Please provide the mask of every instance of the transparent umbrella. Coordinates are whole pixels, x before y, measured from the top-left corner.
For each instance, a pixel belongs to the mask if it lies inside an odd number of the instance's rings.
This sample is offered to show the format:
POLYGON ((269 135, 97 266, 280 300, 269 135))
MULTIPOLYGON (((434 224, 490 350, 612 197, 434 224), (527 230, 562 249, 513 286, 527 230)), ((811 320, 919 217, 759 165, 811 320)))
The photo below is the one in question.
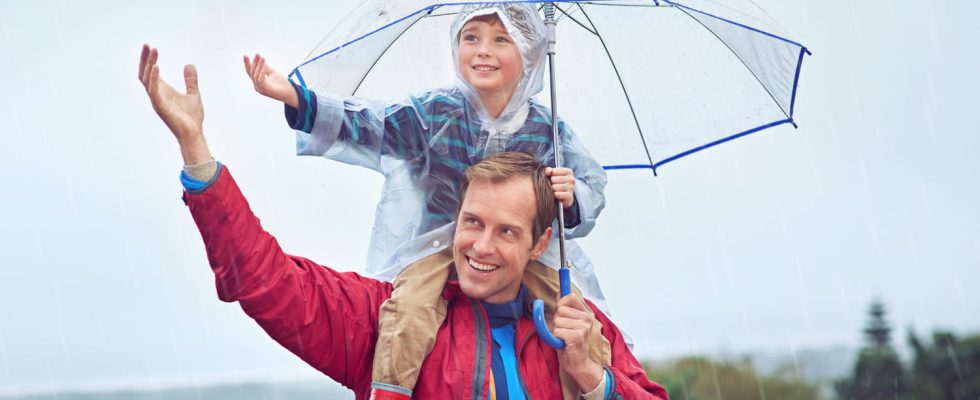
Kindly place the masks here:
MULTIPOLYGON (((661 166, 725 142, 783 124, 794 124, 794 105, 802 62, 809 49, 788 37, 784 29, 750 0, 649 0, 605 1, 556 1, 557 38, 556 89, 560 115, 571 124, 594 157, 608 170, 642 168, 658 173, 661 166)), ((475 1, 440 3, 429 0, 378 0, 365 2, 324 38, 289 76, 314 90, 391 100, 453 82, 449 26, 458 10, 467 4, 488 3, 475 1)), ((539 100, 548 105, 550 89, 546 87, 539 100)), ((548 2, 522 1, 542 5, 548 2)))

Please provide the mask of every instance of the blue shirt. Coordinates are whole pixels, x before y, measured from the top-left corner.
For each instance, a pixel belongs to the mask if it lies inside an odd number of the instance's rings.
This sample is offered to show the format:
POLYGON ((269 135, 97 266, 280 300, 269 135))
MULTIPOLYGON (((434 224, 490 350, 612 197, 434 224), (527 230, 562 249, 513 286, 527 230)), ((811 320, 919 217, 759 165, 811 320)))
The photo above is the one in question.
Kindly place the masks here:
POLYGON ((492 353, 491 368, 494 379, 496 400, 525 400, 526 396, 517 365, 515 338, 515 330, 516 322, 524 313, 524 308, 527 289, 522 286, 516 298, 503 304, 493 304, 485 302, 481 302, 487 314, 491 329, 492 339, 492 353))

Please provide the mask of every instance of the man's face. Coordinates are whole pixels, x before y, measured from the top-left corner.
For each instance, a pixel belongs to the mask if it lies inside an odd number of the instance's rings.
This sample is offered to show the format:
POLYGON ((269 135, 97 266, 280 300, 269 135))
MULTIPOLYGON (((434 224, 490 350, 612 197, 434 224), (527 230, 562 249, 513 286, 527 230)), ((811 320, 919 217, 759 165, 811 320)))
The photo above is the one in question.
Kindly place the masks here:
POLYGON ((519 177, 495 184, 487 180, 470 182, 458 216, 453 247, 454 259, 462 291, 469 297, 491 303, 502 303, 514 299, 518 293, 524 271, 529 260, 536 260, 546 250, 551 231, 549 227, 534 245, 532 228, 536 210, 535 195, 530 177, 519 177))

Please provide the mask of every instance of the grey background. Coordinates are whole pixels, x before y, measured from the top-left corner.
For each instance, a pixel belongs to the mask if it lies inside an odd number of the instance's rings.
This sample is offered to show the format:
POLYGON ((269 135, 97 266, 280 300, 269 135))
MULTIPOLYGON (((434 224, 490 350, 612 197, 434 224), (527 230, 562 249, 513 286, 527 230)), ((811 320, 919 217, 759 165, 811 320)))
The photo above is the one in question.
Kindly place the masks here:
MULTIPOLYGON (((136 78, 139 48, 145 42, 161 48, 162 77, 179 85, 181 65, 197 64, 206 110, 205 129, 214 155, 230 166, 257 214, 288 251, 343 270, 360 271, 382 176, 338 163, 294 156, 293 134, 283 122, 281 106, 254 93, 241 65, 241 54, 261 52, 283 70, 295 65, 353 6, 347 2, 118 2, 0 1, 0 6, 0 180, 4 184, 0 219, 0 393, 56 393, 63 390, 208 384, 254 380, 302 380, 320 376, 271 340, 234 305, 218 302, 200 238, 180 198, 180 158, 174 140, 152 111, 136 78)), ((585 245, 595 262, 618 324, 633 336, 639 357, 661 359, 689 354, 764 352, 795 354, 803 350, 859 347, 865 307, 876 295, 888 304, 894 326, 974 332, 980 327, 980 236, 979 143, 972 123, 979 108, 975 44, 980 3, 910 0, 822 3, 763 0, 756 2, 815 53, 804 65, 796 113, 799 130, 781 126, 666 166, 658 179, 640 171, 610 172, 607 208, 585 245)))

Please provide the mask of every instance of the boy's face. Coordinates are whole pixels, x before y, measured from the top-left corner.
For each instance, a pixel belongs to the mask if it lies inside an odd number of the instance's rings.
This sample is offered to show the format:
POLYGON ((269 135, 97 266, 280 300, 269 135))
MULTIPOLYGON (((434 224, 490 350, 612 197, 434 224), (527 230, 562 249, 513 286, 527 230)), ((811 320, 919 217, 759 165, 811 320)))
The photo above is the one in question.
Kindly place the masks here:
POLYGON ((512 95, 522 74, 522 63, 519 48, 498 18, 489 18, 488 21, 481 19, 473 20, 466 23, 460 31, 458 47, 458 64, 462 77, 478 91, 481 97, 491 95, 512 95))

